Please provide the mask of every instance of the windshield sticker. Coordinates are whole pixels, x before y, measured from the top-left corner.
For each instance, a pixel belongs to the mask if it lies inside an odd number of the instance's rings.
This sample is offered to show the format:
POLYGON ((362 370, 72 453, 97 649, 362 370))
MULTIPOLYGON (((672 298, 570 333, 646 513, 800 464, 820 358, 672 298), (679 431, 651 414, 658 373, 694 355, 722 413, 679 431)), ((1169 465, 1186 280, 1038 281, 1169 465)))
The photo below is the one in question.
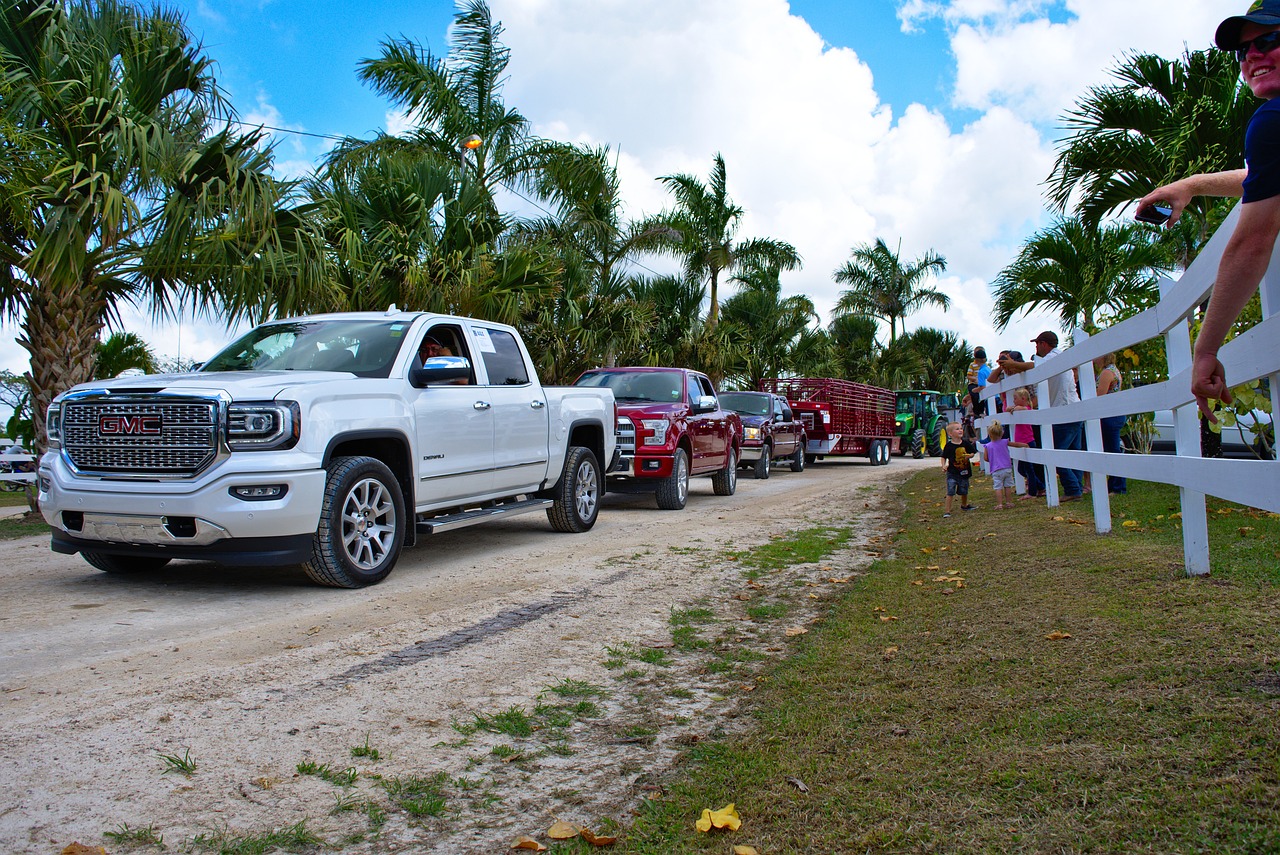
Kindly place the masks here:
POLYGON ((493 343, 488 330, 484 328, 472 327, 471 329, 479 350, 486 353, 496 353, 496 348, 493 343))

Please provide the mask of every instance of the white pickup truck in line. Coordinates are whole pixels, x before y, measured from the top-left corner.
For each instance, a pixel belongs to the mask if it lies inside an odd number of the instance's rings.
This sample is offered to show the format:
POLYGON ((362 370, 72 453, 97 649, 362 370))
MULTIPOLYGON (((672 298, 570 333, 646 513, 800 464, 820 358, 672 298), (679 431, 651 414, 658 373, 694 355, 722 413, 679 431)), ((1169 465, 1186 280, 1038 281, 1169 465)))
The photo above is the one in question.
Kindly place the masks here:
POLYGON ((82 384, 55 398, 48 411, 48 449, 41 458, 37 477, 41 512, 53 529, 51 546, 56 553, 78 553, 93 566, 111 573, 155 571, 174 559, 199 559, 231 564, 300 564, 317 584, 356 588, 381 581, 417 536, 544 508, 558 531, 585 532, 594 526, 605 487, 604 473, 615 460, 616 405, 609 389, 543 387, 518 332, 510 326, 466 318, 392 309, 384 313, 347 313, 269 321, 235 341, 193 373, 137 376, 82 384))

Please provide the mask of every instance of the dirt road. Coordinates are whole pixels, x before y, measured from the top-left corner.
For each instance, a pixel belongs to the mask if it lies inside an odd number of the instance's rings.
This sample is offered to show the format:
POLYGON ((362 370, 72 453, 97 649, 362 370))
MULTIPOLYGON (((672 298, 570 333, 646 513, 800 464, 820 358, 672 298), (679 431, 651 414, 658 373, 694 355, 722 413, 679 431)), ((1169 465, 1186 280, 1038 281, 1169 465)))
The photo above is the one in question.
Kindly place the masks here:
MULTIPOLYGON (((601 828, 611 820, 622 824, 683 744, 733 727, 745 671, 708 669, 705 655, 672 647, 671 615, 698 607, 707 635, 730 633, 770 657, 786 651, 785 626, 746 613, 752 598, 785 595, 802 578, 823 596, 839 594, 833 579, 865 565, 898 505, 896 487, 906 475, 934 462, 895 459, 889 467, 827 460, 800 474, 779 470, 767 482, 743 478, 735 497, 714 497, 708 479, 696 479, 685 512, 656 511, 651 496, 608 496, 595 530, 583 535, 554 534, 541 514, 435 536, 406 552, 392 577, 374 588, 352 591, 316 588, 295 568, 230 569, 183 561, 151 576, 103 575, 77 558, 51 554, 43 537, 0 543, 0 781, 0 852, 53 853, 75 840, 114 852, 159 851, 133 832, 152 828, 172 850, 197 836, 225 840, 299 825, 343 852, 494 852, 561 819, 601 828), (851 546, 821 564, 798 565, 750 589, 730 552, 816 525, 852 526, 851 546), (190 775, 171 768, 186 757, 197 765, 190 775), (128 827, 132 840, 103 839, 128 827)), ((786 613, 786 625, 803 623, 813 598, 786 613)))

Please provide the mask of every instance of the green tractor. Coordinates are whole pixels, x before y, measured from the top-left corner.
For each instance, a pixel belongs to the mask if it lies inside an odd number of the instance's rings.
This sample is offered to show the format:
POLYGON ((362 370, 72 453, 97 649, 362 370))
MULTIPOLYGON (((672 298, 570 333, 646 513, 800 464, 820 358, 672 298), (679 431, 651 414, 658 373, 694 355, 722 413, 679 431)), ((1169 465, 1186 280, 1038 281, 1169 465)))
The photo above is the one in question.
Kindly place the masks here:
POLYGON ((896 394, 895 434, 899 437, 899 455, 905 455, 909 450, 915 460, 927 456, 936 457, 940 455, 945 441, 947 419, 940 411, 939 403, 944 396, 937 391, 899 390, 896 394))

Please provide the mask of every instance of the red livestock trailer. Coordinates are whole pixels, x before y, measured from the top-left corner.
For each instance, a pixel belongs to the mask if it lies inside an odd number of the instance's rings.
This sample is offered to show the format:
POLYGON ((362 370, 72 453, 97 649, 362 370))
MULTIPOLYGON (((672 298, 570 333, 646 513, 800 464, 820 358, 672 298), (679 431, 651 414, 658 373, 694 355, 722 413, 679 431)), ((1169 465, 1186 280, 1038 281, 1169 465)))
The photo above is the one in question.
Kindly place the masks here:
POLYGON ((865 384, 836 379, 810 378, 777 378, 760 380, 760 389, 785 397, 798 418, 805 423, 808 437, 806 460, 811 463, 828 455, 849 456, 865 456, 874 465, 883 465, 889 462, 900 440, 895 434, 896 397, 894 392, 865 384))

